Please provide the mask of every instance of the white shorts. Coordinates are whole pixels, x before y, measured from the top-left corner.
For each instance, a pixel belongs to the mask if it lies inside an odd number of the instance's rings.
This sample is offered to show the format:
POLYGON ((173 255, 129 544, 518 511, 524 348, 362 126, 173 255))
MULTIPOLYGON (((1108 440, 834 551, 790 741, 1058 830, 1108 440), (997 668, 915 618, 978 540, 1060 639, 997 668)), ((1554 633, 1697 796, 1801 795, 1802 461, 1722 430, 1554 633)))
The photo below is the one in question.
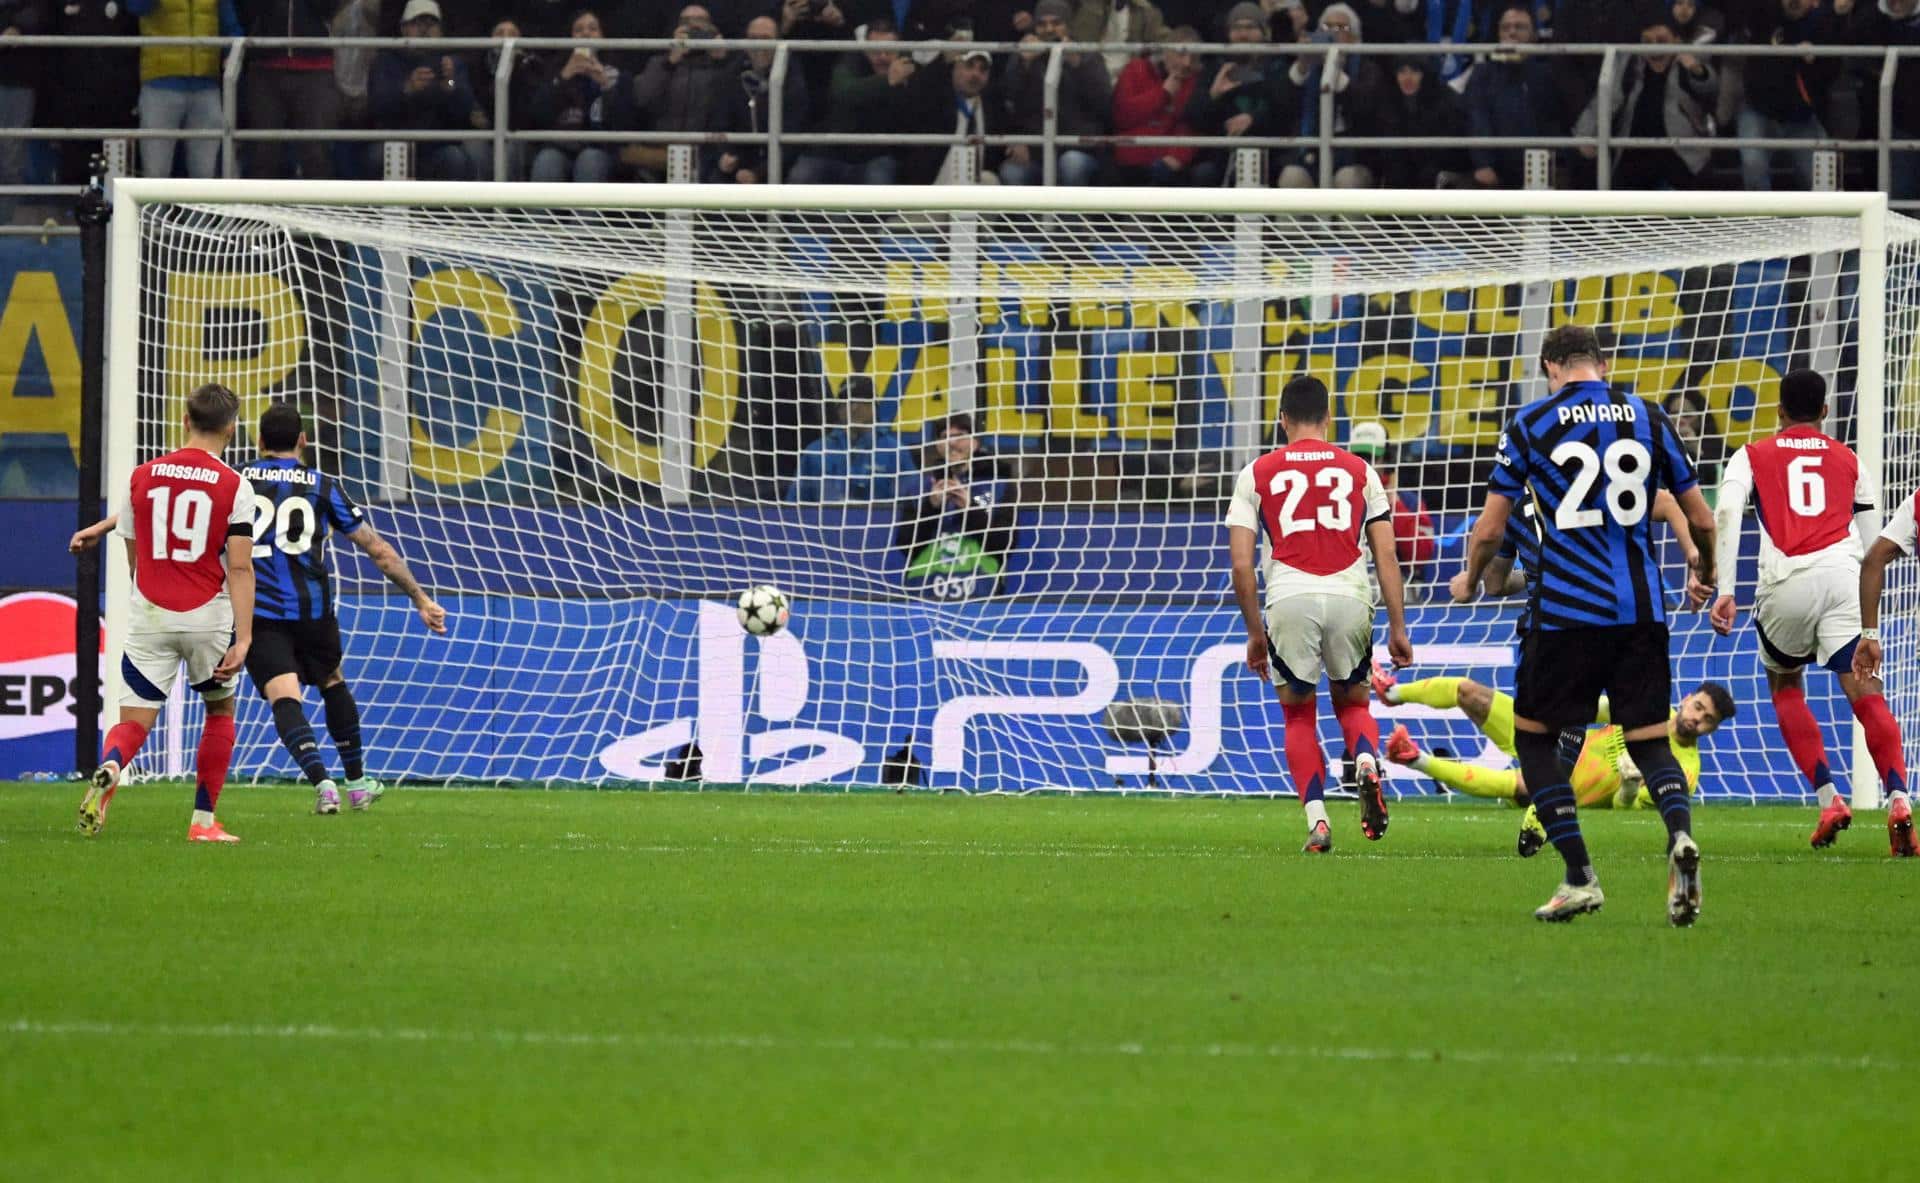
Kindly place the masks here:
POLYGON ((1759 588, 1752 618, 1760 636, 1762 664, 1776 673, 1796 670, 1809 663, 1824 665, 1837 653, 1859 637, 1860 627, 1858 568, 1836 565, 1805 568, 1773 584, 1759 588))
POLYGON ((1312 593, 1291 595, 1268 605, 1266 620, 1270 655, 1277 668, 1272 673, 1298 691, 1316 688, 1323 676, 1342 681, 1367 674, 1372 656, 1374 606, 1351 595, 1312 593))
POLYGON ((129 635, 123 653, 121 670, 123 685, 121 706, 159 708, 169 698, 182 663, 186 666, 188 685, 208 701, 220 701, 234 694, 238 675, 224 680, 214 677, 214 670, 231 645, 231 629, 213 631, 134 632, 129 635))

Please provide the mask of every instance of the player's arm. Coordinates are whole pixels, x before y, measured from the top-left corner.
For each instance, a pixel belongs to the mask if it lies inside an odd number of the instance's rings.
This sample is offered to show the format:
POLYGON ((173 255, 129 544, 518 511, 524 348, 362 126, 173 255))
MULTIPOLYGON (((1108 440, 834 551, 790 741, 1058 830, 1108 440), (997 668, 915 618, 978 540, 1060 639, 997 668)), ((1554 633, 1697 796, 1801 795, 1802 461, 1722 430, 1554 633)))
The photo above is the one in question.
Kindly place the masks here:
POLYGON ((1464 578, 1456 581, 1457 586, 1450 587, 1457 602, 1467 603, 1476 598, 1488 569, 1497 556, 1514 503, 1512 498, 1501 492, 1489 492, 1481 513, 1474 523, 1467 540, 1464 578))
POLYGON ((1259 605, 1257 579, 1255 569, 1258 540, 1257 530, 1233 523, 1229 528, 1230 554, 1234 595, 1242 615, 1248 638, 1246 663, 1250 671, 1265 680, 1270 680, 1267 641, 1264 619, 1259 605))
POLYGON ((1716 569, 1725 583, 1710 612, 1710 621, 1721 635, 1729 635, 1736 621, 1735 587, 1743 521, 1752 486, 1752 472, 1746 449, 1742 447, 1727 464, 1719 489, 1716 514, 1717 540, 1716 569))
POLYGON ((222 679, 236 675, 243 666, 251 644, 255 589, 251 533, 228 534, 225 543, 227 589, 232 606, 234 641, 213 672, 222 679))
POLYGON ((118 513, 116 512, 96 523, 77 532, 71 537, 68 547, 70 553, 79 554, 88 549, 107 534, 115 530, 118 523, 118 513))
POLYGON ((405 561, 391 545, 378 534, 370 524, 363 523, 348 533, 348 537, 398 589, 408 596, 426 627, 438 635, 446 632, 446 612, 417 582, 405 561))
POLYGON ((1688 591, 1689 597, 1696 605, 1705 603, 1716 585, 1718 575, 1714 513, 1696 484, 1675 497, 1683 512, 1696 553, 1693 562, 1688 591))
POLYGON ((1653 505, 1653 513, 1656 518, 1666 524, 1681 547, 1684 564, 1691 570, 1695 566, 1697 551, 1684 512, 1680 509, 1677 499, 1667 490, 1663 488, 1656 493, 1653 505))
POLYGON ((1916 521, 1915 498, 1908 497, 1867 551, 1860 570, 1860 614, 1862 633, 1855 650, 1852 671, 1855 676, 1863 679, 1877 676, 1883 657, 1878 631, 1878 618, 1887 565, 1897 557, 1912 553, 1920 526, 1916 521))
POLYGON ((1374 558, 1382 599, 1387 609, 1389 620, 1389 652, 1395 667, 1406 667, 1412 663, 1413 652, 1406 624, 1404 605, 1404 578, 1397 559, 1396 542, 1391 516, 1371 519, 1366 526, 1367 537, 1374 558))

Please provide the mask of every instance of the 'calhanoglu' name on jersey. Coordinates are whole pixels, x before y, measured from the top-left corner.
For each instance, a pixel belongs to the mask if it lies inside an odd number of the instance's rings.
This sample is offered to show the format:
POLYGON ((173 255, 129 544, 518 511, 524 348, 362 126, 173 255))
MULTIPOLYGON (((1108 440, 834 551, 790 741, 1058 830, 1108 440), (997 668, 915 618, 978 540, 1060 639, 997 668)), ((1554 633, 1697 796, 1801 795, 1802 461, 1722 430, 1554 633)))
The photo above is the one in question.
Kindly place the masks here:
POLYGON ((242 474, 249 480, 261 480, 276 481, 306 485, 318 485, 319 474, 308 468, 272 468, 257 466, 248 466, 242 474))
POLYGON ((1584 404, 1559 407, 1558 418, 1560 423, 1632 422, 1637 420, 1638 408, 1631 403, 1616 404, 1584 404))

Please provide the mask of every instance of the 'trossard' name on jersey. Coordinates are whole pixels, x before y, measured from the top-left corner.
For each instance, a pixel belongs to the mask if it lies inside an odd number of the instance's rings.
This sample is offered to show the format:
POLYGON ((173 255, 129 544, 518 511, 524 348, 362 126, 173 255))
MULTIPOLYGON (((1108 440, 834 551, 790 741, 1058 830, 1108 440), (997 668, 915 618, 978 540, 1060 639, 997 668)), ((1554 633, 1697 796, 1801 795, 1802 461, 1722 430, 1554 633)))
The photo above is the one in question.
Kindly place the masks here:
POLYGON ((243 473, 244 477, 250 481, 261 480, 300 484, 312 486, 319 482, 319 474, 309 469, 301 468, 271 468, 254 465, 246 468, 243 473))
POLYGON ((1783 436, 1778 436, 1771 441, 1776 447, 1793 450, 1825 450, 1829 448, 1829 441, 1821 438, 1814 438, 1783 436))
POLYGON ((218 470, 202 466, 193 466, 170 463, 158 463, 153 465, 150 471, 154 476, 213 484, 217 484, 219 480, 218 470))
POLYGON ((1574 423, 1633 422, 1638 418, 1638 409, 1632 402, 1617 404, 1578 404, 1559 407, 1558 420, 1561 424, 1574 423))

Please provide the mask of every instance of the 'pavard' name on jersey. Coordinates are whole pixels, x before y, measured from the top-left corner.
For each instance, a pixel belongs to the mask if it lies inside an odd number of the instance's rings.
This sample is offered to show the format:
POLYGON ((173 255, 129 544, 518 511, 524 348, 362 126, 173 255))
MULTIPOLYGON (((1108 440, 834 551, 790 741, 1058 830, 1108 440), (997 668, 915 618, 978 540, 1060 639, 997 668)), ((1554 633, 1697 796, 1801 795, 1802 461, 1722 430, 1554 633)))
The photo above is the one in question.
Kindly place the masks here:
POLYGON ((1527 627, 1548 630, 1607 627, 1665 621, 1664 585, 1657 560, 1652 501, 1661 488, 1680 496, 1698 484, 1693 466, 1663 410, 1598 381, 1571 383, 1517 411, 1502 436, 1488 488, 1520 506, 1533 497, 1538 545, 1531 582, 1527 627))

